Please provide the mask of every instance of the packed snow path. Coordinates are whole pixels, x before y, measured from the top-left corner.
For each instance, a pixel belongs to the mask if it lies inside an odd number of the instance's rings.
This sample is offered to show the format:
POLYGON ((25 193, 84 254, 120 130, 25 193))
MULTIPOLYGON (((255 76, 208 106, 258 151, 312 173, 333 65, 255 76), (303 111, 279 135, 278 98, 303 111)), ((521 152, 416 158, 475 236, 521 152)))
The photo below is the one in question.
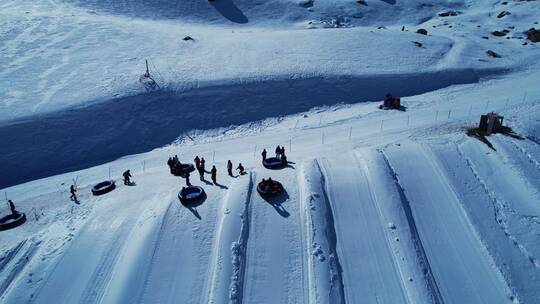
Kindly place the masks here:
POLYGON ((305 303, 307 299, 307 290, 305 286, 307 278, 304 273, 304 248, 300 220, 300 210, 297 175, 295 167, 291 166, 278 171, 262 169, 254 173, 254 188, 261 179, 271 177, 284 185, 286 191, 280 196, 267 200, 263 199, 257 191, 252 191, 250 206, 250 216, 249 239, 247 243, 247 267, 245 273, 244 294, 243 298, 245 303, 305 303))
POLYGON ((387 237, 384 231, 385 224, 382 219, 377 204, 377 200, 373 193, 369 181, 363 172, 359 170, 355 156, 348 154, 343 156, 329 159, 323 159, 322 164, 328 195, 334 216, 338 245, 338 255, 343 268, 344 283, 346 294, 346 303, 359 303, 365 301, 369 303, 404 303, 408 302, 405 286, 389 246, 387 237))
POLYGON ((391 166, 396 173, 399 181, 411 206, 413 215, 434 276, 445 303, 511 303, 508 289, 487 253, 462 208, 460 202, 443 173, 434 160, 433 156, 416 144, 407 142, 399 145, 392 145, 384 150, 391 166))

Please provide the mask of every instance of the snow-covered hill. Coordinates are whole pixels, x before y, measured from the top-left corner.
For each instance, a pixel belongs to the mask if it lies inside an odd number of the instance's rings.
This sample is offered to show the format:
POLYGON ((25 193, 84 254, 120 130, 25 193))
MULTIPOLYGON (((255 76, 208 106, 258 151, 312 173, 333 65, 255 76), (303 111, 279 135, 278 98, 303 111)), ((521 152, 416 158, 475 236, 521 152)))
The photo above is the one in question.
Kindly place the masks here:
MULTIPOLYGON (((25 225, 0 233, 0 303, 540 303, 540 135, 539 45, 527 40, 524 31, 540 25, 540 1, 393 1, 279 0, 151 1, 5 0, 0 7, 0 188, 28 218, 25 225), (184 208, 176 196, 186 180, 170 175, 165 160, 176 153, 184 163, 199 155, 218 168, 218 186, 191 176, 191 182, 204 188, 207 195, 203 204, 184 208), (498 111, 523 140, 496 134, 489 137, 494 149, 464 134, 487 111, 498 111), (271 154, 277 144, 285 146, 291 165, 281 170, 264 169, 259 158, 263 148, 271 154), (286 194, 268 203, 255 191, 258 181, 269 176, 283 183, 286 194), (387 92, 402 96, 403 111, 382 111, 376 107, 387 92), (117 179, 117 189, 103 196, 91 196, 91 186, 106 179, 117 179), (160 89, 148 90, 138 79, 145 71, 145 58, 160 89), (228 177, 225 172, 227 160, 246 166, 248 175, 228 177), (120 173, 131 168, 136 186, 121 186, 120 173), (70 202, 68 188, 76 182, 80 204, 70 202), (487 56, 488 49, 498 53, 500 58, 487 56), (414 33, 422 27, 429 35, 414 33), (496 29, 506 36, 492 35, 496 29), (456 16, 439 16, 453 11, 456 16)), ((0 216, 10 211, 2 204, 0 216)))

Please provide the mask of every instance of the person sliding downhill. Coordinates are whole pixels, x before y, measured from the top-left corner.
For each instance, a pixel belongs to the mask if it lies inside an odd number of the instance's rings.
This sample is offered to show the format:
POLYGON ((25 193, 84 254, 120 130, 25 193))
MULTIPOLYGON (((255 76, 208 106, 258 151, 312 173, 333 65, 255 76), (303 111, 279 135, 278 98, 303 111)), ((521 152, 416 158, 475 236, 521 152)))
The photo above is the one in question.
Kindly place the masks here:
POLYGON ((216 165, 214 165, 211 170, 211 177, 212 181, 216 186, 217 182, 216 180, 217 176, 217 170, 215 166, 216 165))
POLYGON ((244 175, 245 174, 245 170, 241 163, 240 162, 237 168, 237 171, 238 169, 240 175, 244 175))
POLYGON ((130 173, 130 170, 128 170, 123 173, 124 180, 124 184, 126 185, 130 185, 131 183, 130 178, 132 177, 130 173))
POLYGON ((232 160, 228 160, 227 167, 227 169, 229 176, 233 176, 232 169, 233 169, 233 165, 231 161, 232 160))

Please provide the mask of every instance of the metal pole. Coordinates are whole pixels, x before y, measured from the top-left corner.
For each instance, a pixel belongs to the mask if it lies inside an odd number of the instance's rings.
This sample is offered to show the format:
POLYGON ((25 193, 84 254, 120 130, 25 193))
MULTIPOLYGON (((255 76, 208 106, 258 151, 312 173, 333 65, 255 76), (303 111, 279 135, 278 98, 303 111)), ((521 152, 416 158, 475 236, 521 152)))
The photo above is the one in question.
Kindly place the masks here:
POLYGON ((213 162, 215 162, 215 149, 213 152, 213 162))
POLYGON ((289 151, 292 151, 292 138, 289 138, 289 151))
POLYGON ((109 174, 109 180, 111 180, 111 170, 110 166, 108 170, 109 174))
POLYGON ((470 118, 472 111, 472 104, 469 109, 468 117, 469 116, 470 118))
POLYGON ((349 132, 349 139, 351 139, 352 135, 352 131, 353 127, 351 125, 349 132))
POLYGON ((410 115, 408 115, 407 118, 407 126, 409 126, 410 122, 410 115))
POLYGON ((488 100, 486 104, 486 111, 488 109, 490 102, 490 100, 488 100))
POLYGON ((383 130, 384 120, 381 120, 380 131, 381 133, 383 130))
POLYGON ((448 114, 448 119, 450 119, 451 113, 452 110, 450 108, 448 114))
POLYGON ((145 174, 145 160, 143 160, 143 174, 145 174))
POLYGON ((439 111, 437 109, 435 117, 435 121, 439 120, 438 119, 438 115, 439 111))

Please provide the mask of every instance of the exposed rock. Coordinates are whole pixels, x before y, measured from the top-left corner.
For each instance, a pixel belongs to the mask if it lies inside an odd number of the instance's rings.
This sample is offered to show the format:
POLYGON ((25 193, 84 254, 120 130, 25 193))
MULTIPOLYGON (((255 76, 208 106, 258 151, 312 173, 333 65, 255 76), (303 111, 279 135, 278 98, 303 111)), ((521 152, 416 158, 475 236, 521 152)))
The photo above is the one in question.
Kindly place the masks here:
POLYGON ((501 56, 495 52, 491 50, 487 50, 489 51, 486 51, 486 54, 491 57, 496 58, 500 58, 501 56))
POLYGON ((424 35, 428 35, 428 34, 427 30, 423 29, 418 29, 416 32, 416 33, 424 35))
POLYGON ((531 41, 535 43, 540 42, 540 29, 531 28, 526 32, 527 38, 531 41))
POLYGON ((497 18, 502 18, 508 15, 511 15, 511 13, 507 11, 503 11, 497 15, 497 18))
POLYGON ((424 45, 422 43, 415 41, 412 42, 418 47, 422 47, 424 45))
POLYGON ((189 36, 185 36, 182 40, 187 41, 194 41, 194 39, 193 38, 189 36))
POLYGON ((506 36, 506 34, 510 31, 506 30, 501 30, 503 31, 493 31, 491 34, 495 36, 500 37, 506 36))
POLYGON ((456 16, 460 14, 459 12, 455 11, 446 11, 448 12, 443 12, 438 14, 438 16, 443 17, 456 16))

